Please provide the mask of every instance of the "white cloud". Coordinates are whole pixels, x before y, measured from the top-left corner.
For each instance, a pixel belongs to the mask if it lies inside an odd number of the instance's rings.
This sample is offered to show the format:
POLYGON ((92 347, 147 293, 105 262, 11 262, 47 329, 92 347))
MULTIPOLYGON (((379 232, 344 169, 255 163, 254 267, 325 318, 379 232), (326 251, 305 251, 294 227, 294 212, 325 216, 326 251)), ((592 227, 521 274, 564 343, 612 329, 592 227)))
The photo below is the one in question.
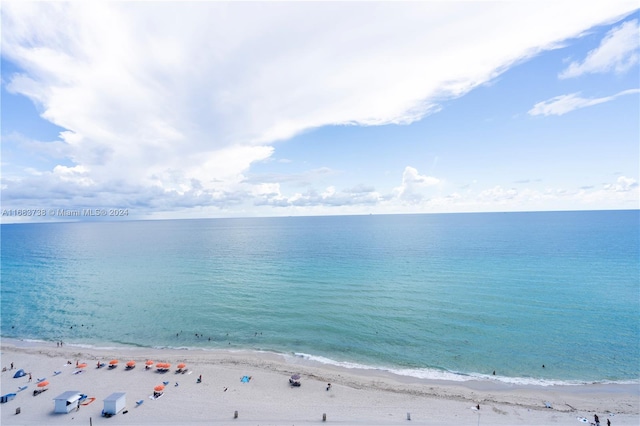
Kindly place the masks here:
MULTIPOLYGON (((243 204, 284 202, 280 187, 246 179, 252 165, 272 157, 275 142, 314 128, 329 125, 370 125, 409 123, 438 110, 441 100, 462 95, 490 80, 513 65, 601 23, 629 13, 636 5, 618 2, 577 6, 572 2, 551 2, 542 7, 532 2, 409 2, 397 3, 181 2, 6 2, 2 9, 2 55, 24 71, 9 78, 7 89, 37 102, 44 118, 64 129, 50 159, 59 163, 38 176, 5 176, 2 182, 4 200, 38 199, 48 193, 52 200, 69 203, 85 200, 105 204, 136 205, 153 210, 203 205, 218 208, 243 204)), ((382 196, 374 191, 353 192, 336 190, 332 192, 305 192, 295 196, 298 203, 378 203, 382 196)), ((408 167, 398 194, 417 203, 424 189, 438 182, 408 167)))
POLYGON ((618 192, 638 191, 638 183, 636 179, 631 178, 624 176, 619 176, 615 183, 611 184, 607 184, 603 185, 603 189, 618 192))
POLYGON ((604 73, 612 71, 619 74, 627 71, 637 63, 639 59, 640 37, 640 31, 637 20, 628 21, 609 31, 603 39, 598 47, 588 53, 586 58, 581 62, 572 62, 559 76, 559 78, 569 78, 591 73, 604 73))
POLYGON ((579 93, 574 93, 555 97, 535 104, 528 114, 534 116, 541 115, 545 116, 554 115, 563 115, 574 110, 603 103, 611 101, 621 96, 636 94, 640 93, 640 89, 629 89, 610 96, 598 98, 582 98, 579 93))
POLYGON ((418 203, 427 197, 426 189, 437 186, 441 183, 441 180, 435 177, 424 175, 420 175, 417 169, 407 165, 403 173, 402 180, 402 184, 393 191, 396 197, 401 200, 412 203, 418 203))

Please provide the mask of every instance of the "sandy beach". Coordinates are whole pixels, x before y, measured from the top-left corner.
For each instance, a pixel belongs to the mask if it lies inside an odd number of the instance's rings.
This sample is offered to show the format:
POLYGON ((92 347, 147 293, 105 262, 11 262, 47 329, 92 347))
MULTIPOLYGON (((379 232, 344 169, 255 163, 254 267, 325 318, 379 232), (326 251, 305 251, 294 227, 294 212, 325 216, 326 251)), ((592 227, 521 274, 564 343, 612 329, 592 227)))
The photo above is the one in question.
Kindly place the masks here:
POLYGON ((55 425, 59 424, 106 425, 176 425, 199 424, 284 425, 326 424, 363 425, 419 424, 424 425, 549 425, 573 425, 593 423, 596 413, 602 425, 636 425, 640 423, 640 386, 636 384, 557 386, 510 385, 492 381, 446 382, 398 376, 384 371, 348 369, 313 363, 309 361, 270 353, 133 348, 99 349, 66 345, 60 348, 54 343, 37 343, 3 340, 1 348, 3 370, 1 377, 2 394, 17 393, 16 398, 1 405, 1 425, 55 425), (66 414, 54 414, 54 398, 65 391, 78 391, 96 400, 66 414), (126 409, 109 419, 101 416, 105 398, 115 392, 126 392, 126 409), (170 371, 162 373, 155 368, 145 369, 146 360, 171 363, 170 371), (38 378, 49 380, 48 390, 34 396, 38 378), (167 383, 161 398, 151 399, 155 386, 167 383), (288 380, 292 374, 300 374, 301 387, 291 387, 288 380), (175 373, 178 363, 186 363, 187 373, 175 373), (12 378, 19 368, 32 375, 18 378, 12 378), (119 360, 117 368, 107 368, 112 358, 119 360), (126 370, 126 362, 136 361, 136 368, 126 370), (76 363, 87 363, 86 368, 76 368, 76 363), (244 375, 252 378, 247 382, 240 381, 244 375), (107 363, 103 368, 97 368, 98 362, 107 363))

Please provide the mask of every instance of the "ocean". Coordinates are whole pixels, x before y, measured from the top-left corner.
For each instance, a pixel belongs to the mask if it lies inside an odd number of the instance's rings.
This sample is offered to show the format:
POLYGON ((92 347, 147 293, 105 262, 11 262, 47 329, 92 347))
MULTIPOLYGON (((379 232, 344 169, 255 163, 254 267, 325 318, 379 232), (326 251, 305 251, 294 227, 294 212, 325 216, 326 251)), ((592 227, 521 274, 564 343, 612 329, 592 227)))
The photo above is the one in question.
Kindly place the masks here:
POLYGON ((13 224, 1 225, 1 337, 101 347, 133 346, 214 350, 219 349, 268 351, 348 367, 382 369, 414 377, 460 380, 484 378, 512 383, 551 384, 606 382, 637 383, 640 379, 640 210, 559 212, 344 216, 13 224))

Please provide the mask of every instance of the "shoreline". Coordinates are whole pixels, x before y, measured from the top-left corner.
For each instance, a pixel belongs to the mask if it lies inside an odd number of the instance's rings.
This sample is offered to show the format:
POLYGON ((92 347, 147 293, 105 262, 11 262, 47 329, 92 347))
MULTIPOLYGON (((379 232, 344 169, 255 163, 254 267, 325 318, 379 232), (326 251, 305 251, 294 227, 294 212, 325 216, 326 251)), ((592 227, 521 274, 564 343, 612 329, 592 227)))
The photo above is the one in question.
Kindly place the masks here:
MULTIPOLYGON (((348 371, 357 371, 364 375, 372 374, 389 375, 399 381, 420 383, 425 381, 429 382, 455 384, 479 382, 496 389, 505 389, 515 387, 537 387, 603 385, 611 386, 622 385, 640 386, 640 378, 633 380, 579 380, 547 379, 532 377, 515 377, 474 373, 457 372, 427 368, 410 368, 367 365, 356 362, 344 361, 338 361, 324 357, 304 353, 282 352, 267 350, 235 348, 214 348, 179 346, 181 347, 161 346, 148 346, 124 344, 103 344, 65 343, 65 348, 73 348, 80 350, 133 351, 137 350, 168 351, 202 353, 221 353, 269 356, 286 359, 293 363, 298 363, 311 366, 344 369, 348 371)), ((0 337, 1 341, 13 346, 23 348, 46 346, 56 344, 56 342, 26 338, 0 337)))
POLYGON ((2 396, 26 385, 30 387, 2 406, 1 424, 68 424, 70 419, 91 417, 95 424, 174 424, 223 423, 232 420, 247 421, 251 424, 300 424, 321 422, 322 415, 341 424, 392 424, 405 421, 409 412, 414 424, 475 424, 482 418, 482 423, 503 424, 575 424, 583 418, 593 422, 593 414, 597 412, 603 422, 608 417, 614 425, 640 423, 640 384, 517 385, 486 380, 450 381, 402 376, 383 370, 347 368, 276 353, 250 351, 157 349, 136 347, 118 348, 98 348, 70 345, 58 347, 53 343, 3 339, 1 347, 2 367, 8 367, 12 361, 15 369, 2 372, 2 396), (96 398, 95 402, 76 413, 53 415, 53 398, 66 390, 76 390, 96 398), (115 391, 127 392, 127 414, 104 420, 100 415, 105 397, 115 391), (173 364, 172 370, 163 374, 143 368, 146 359, 173 364), (38 377, 48 377, 50 389, 44 397, 31 395, 38 377), (153 386, 169 380, 165 396, 157 401, 149 400, 153 386), (119 359, 121 365, 112 371, 96 368, 97 361, 108 362, 113 358, 119 359), (290 388, 287 378, 295 373, 302 375, 301 388, 290 388), (29 383, 26 377, 14 379, 13 374, 19 367, 33 374, 33 382, 29 383), (174 370, 178 362, 185 362, 191 374, 175 374, 174 370), (75 362, 85 362, 89 365, 80 374, 75 374, 75 362), (123 366, 129 359, 137 362, 137 368, 127 372, 123 366), (253 377, 250 383, 241 383, 239 379, 245 375, 253 377), (22 407, 21 414, 14 415, 15 407, 22 407), (480 412, 470 409, 477 404, 481 405, 480 412), (240 413, 238 419, 231 419, 235 410, 240 413), (143 404, 136 408, 136 400, 144 400, 143 404), (201 373, 203 377, 202 383, 195 383, 201 373), (326 391, 327 382, 333 385, 326 391), (54 370, 62 373, 53 376, 54 370), (544 406, 548 401, 552 408, 544 406))

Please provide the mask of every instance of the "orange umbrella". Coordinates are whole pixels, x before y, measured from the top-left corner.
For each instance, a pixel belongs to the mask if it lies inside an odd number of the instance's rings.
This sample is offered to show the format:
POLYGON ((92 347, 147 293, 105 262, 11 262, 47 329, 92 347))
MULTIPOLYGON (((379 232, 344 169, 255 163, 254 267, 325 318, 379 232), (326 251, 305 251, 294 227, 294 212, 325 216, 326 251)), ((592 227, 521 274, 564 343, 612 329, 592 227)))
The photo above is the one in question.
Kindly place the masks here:
POLYGON ((127 362, 126 365, 130 367, 135 366, 136 362, 132 360, 132 361, 127 362))
POLYGON ((87 364, 86 363, 82 363, 78 365, 77 368, 86 368, 87 366, 87 364))
POLYGON ((153 365, 154 363, 155 362, 151 360, 147 360, 145 364, 148 365, 153 365))
POLYGON ((114 359, 110 361, 109 364, 112 365, 118 364, 119 361, 116 359, 114 359))
POLYGON ((48 385, 49 385, 49 381, 43 381, 39 383, 38 382, 37 387, 44 387, 48 385))
POLYGON ((154 389, 154 390, 159 392, 164 390, 165 386, 163 385, 157 385, 154 389))
POLYGON ((177 368, 182 369, 186 367, 186 364, 185 363, 181 363, 177 365, 177 368))

